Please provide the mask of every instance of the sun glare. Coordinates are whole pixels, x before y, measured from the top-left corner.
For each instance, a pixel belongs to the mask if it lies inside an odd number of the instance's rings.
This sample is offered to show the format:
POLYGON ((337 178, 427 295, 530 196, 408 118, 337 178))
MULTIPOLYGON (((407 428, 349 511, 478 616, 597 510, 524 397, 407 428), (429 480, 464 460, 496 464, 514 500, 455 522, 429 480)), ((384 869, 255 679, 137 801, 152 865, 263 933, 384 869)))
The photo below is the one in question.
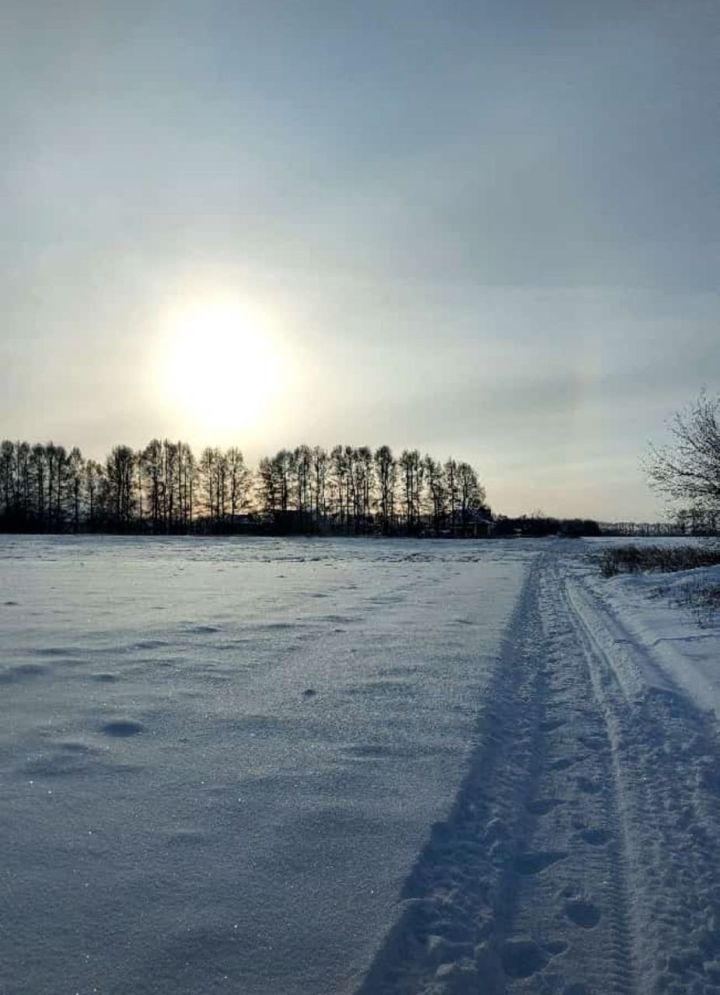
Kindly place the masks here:
POLYGON ((160 360, 166 396, 172 406, 197 428, 221 438, 231 432, 251 429, 266 413, 281 390, 283 379, 283 365, 280 347, 264 326, 262 318, 234 300, 202 300, 177 312, 167 323, 160 360))

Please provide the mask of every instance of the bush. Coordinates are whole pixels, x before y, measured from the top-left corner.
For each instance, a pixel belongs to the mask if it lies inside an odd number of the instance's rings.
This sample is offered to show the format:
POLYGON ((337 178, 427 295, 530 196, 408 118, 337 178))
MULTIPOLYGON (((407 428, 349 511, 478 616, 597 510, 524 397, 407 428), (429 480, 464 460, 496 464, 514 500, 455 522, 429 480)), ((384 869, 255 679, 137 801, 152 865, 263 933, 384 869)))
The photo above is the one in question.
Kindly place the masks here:
POLYGON ((683 586, 677 593, 661 589, 656 593, 660 595, 665 594, 682 607, 690 610, 693 614, 697 623, 704 628, 717 626, 720 609, 720 585, 715 584, 708 586, 699 583, 683 586))
POLYGON ((620 573, 651 572, 666 573, 720 564, 720 546, 671 546, 649 545, 645 546, 627 545, 605 550, 599 556, 600 571, 604 577, 611 577, 620 573))

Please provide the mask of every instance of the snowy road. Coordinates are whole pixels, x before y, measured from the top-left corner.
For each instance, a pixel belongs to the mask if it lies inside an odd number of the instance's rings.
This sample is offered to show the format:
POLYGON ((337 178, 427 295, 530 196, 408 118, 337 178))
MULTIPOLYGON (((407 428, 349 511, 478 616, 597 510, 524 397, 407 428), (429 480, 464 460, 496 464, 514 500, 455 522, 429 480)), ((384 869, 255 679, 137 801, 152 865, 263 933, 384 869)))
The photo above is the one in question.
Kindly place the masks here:
POLYGON ((672 993, 690 995, 720 992, 720 757, 715 720, 681 695, 659 663, 612 616, 573 557, 545 553, 536 560, 509 629, 502 661, 481 717, 481 739, 448 821, 436 827, 404 888, 405 907, 359 993, 559 993, 563 995, 672 993))
POLYGON ((682 645, 673 659, 651 639, 643 641, 586 565, 586 543, 232 542, 7 539, 0 541, 1 846, 0 988, 1 995, 204 995, 218 991, 258 995, 534 993, 580 995, 720 992, 720 753, 715 716, 703 709, 700 684, 682 694, 682 645))

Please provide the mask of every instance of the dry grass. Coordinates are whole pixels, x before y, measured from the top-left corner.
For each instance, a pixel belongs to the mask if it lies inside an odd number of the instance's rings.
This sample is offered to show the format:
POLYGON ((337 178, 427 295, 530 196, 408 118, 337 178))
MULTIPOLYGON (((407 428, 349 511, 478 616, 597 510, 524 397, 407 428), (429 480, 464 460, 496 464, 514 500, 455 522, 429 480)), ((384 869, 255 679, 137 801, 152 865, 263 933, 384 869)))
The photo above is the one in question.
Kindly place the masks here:
POLYGON ((704 628, 717 627, 720 610, 720 585, 712 585, 706 586, 699 584, 683 587, 680 591, 672 592, 659 590, 657 594, 666 594, 677 604, 691 611, 697 623, 704 628))
MULTIPOLYGON (((665 573, 716 565, 720 564, 720 546, 695 546, 625 545, 605 550, 598 556, 600 571, 604 577, 611 577, 621 573, 650 572, 665 573)), ((705 589, 714 592, 714 587, 705 589)), ((715 596, 720 602, 720 594, 715 596)))

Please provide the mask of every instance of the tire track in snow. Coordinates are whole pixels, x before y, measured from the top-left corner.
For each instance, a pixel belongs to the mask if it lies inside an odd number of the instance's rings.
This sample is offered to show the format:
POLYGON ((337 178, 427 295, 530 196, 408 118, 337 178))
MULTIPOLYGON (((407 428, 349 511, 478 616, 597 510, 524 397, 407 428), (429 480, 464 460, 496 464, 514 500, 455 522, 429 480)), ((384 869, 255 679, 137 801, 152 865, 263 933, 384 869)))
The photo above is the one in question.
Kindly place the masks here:
POLYGON ((639 992, 679 995, 716 995, 720 990, 720 747, 716 725, 711 716, 699 712, 675 687, 584 584, 566 573, 555 577, 572 609, 573 624, 584 649, 596 701, 603 712, 612 743, 613 764, 621 802, 621 823, 629 858, 628 878, 638 966, 639 992))
POLYGON ((664 675, 647 650, 639 647, 578 574, 571 562, 553 553, 536 560, 517 607, 480 717, 477 747, 449 818, 434 829, 406 884, 402 914, 361 985, 357 995, 495 995, 533 992, 539 995, 720 995, 720 746, 716 721, 693 706, 664 675))
POLYGON ((625 836, 620 830, 618 785, 614 775, 611 739, 603 716, 596 704, 582 645, 578 641, 566 600, 553 569, 552 556, 542 561, 539 585, 538 606, 544 640, 539 643, 543 648, 553 690, 551 698, 555 720, 547 741, 540 790, 563 798, 563 805, 555 809, 552 817, 537 826, 531 845, 539 849, 560 841, 568 856, 549 874, 539 875, 525 891, 514 927, 531 935, 543 935, 553 929, 565 945, 562 955, 529 985, 516 986, 518 991, 563 992, 572 995, 603 993, 630 995, 638 991, 625 871, 627 861, 625 836), (563 916, 568 928, 563 932, 563 916))
POLYGON ((435 827, 403 890, 404 909, 358 990, 358 995, 413 993, 428 995, 528 992, 588 995, 592 992, 631 995, 638 991, 632 962, 625 888, 624 835, 617 832, 618 812, 609 735, 594 700, 584 654, 570 620, 568 608, 543 558, 534 564, 513 617, 479 723, 479 741, 448 821, 435 827))

